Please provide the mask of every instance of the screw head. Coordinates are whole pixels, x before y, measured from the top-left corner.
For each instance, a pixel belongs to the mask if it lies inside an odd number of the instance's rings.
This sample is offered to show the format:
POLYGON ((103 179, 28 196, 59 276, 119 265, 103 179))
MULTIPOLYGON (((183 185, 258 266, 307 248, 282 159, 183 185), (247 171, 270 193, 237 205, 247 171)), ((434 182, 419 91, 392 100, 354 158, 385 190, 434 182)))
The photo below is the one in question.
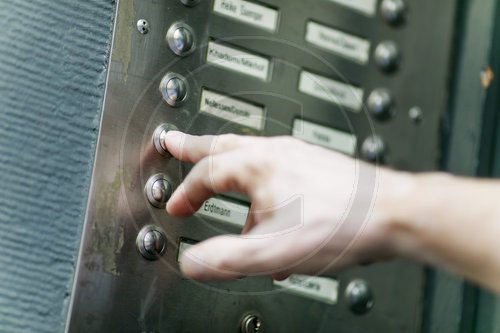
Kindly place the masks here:
POLYGON ((412 122, 416 124, 420 123, 423 119, 423 112, 421 108, 419 107, 413 107, 409 110, 408 115, 409 117, 412 122))
POLYGON ((137 29, 140 34, 147 34, 149 31, 149 24, 147 20, 143 19, 139 19, 137 22, 137 29))

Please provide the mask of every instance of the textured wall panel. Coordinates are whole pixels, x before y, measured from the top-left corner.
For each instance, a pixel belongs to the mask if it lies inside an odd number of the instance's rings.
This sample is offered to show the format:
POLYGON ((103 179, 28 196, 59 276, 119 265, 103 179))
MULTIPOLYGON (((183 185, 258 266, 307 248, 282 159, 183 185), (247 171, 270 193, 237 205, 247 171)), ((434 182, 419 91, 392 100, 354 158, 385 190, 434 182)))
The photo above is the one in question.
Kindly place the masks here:
POLYGON ((113 0, 0 0, 0 95, 0 332, 57 332, 63 330, 69 300, 87 199, 105 84, 107 62, 110 46, 114 4, 113 0))

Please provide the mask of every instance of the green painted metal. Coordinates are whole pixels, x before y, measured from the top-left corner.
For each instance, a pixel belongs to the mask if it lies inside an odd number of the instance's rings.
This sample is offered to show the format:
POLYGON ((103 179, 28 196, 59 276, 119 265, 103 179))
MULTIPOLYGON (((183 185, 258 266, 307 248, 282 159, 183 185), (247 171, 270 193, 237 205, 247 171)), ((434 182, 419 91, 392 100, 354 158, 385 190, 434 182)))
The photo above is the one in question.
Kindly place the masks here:
MULTIPOLYGON (((494 152, 493 143, 497 131, 496 124, 497 114, 492 109, 491 103, 497 108, 498 90, 492 86, 485 88, 481 83, 481 74, 487 66, 491 66, 495 72, 500 64, 498 48, 499 40, 497 17, 499 17, 497 0, 462 0, 457 22, 457 37, 456 62, 451 83, 450 113, 444 123, 444 148, 443 169, 456 174, 468 176, 499 176, 491 168, 491 160, 494 152)), ((460 279, 441 272, 433 272, 434 279, 430 282, 428 298, 426 323, 424 332, 432 332, 487 333, 500 331, 500 304, 496 296, 460 279)))

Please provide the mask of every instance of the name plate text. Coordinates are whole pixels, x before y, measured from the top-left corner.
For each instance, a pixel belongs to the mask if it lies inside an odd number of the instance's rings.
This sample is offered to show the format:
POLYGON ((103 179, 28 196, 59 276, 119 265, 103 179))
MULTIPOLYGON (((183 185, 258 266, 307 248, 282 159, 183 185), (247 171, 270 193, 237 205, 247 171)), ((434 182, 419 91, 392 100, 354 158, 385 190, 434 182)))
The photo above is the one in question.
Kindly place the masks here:
POLYGON ((370 53, 370 47, 371 43, 367 40, 317 23, 310 20, 307 24, 305 37, 306 41, 318 47, 339 55, 350 60, 357 62, 364 65, 368 62, 370 53))
POLYGON ((269 78, 270 60, 264 57, 260 56, 232 47, 213 41, 209 41, 207 48, 207 63, 209 63, 223 68, 231 70, 253 77, 263 80, 267 80, 269 78))
POLYGON ((273 284, 305 297, 311 298, 330 304, 336 304, 338 299, 338 281, 334 279, 321 277, 302 275, 293 275, 282 281, 273 281, 273 284))
POLYGON ((234 98, 211 91, 207 89, 202 89, 200 105, 200 111, 244 126, 256 129, 260 131, 264 130, 264 118, 265 108, 234 98))
POLYGON ((242 227, 245 225, 249 212, 249 206, 242 204, 237 203, 219 198, 214 197, 204 202, 202 206, 195 214, 199 216, 205 217, 220 221, 229 223, 238 226, 242 227))
POLYGON ((330 0, 330 1, 341 5, 359 12, 367 16, 371 17, 375 16, 376 12, 377 0, 330 0))
POLYGON ((299 87, 299 91, 305 94, 339 105, 344 106, 356 112, 360 112, 363 105, 363 97, 364 93, 362 89, 354 86, 315 74, 305 71, 300 72, 299 87))
POLYGON ((273 32, 276 31, 278 23, 278 11, 274 9, 243 0, 214 0, 213 12, 220 14, 259 28, 273 32))
POLYGON ((356 151, 357 139, 355 135, 317 124, 299 119, 294 119, 292 136, 296 137, 310 143, 315 144, 337 151, 353 156, 356 151))

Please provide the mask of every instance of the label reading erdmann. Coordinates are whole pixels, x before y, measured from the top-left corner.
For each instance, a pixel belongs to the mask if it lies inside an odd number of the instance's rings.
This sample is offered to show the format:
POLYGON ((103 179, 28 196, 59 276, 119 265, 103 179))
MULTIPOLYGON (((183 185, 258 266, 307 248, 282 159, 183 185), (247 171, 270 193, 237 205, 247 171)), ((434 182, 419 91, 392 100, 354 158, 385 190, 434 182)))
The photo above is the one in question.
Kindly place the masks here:
POLYGON ((249 206, 237 203, 219 198, 211 198, 204 202, 202 206, 196 213, 196 215, 202 216, 229 223, 238 226, 242 227, 245 225, 249 212, 249 206))

